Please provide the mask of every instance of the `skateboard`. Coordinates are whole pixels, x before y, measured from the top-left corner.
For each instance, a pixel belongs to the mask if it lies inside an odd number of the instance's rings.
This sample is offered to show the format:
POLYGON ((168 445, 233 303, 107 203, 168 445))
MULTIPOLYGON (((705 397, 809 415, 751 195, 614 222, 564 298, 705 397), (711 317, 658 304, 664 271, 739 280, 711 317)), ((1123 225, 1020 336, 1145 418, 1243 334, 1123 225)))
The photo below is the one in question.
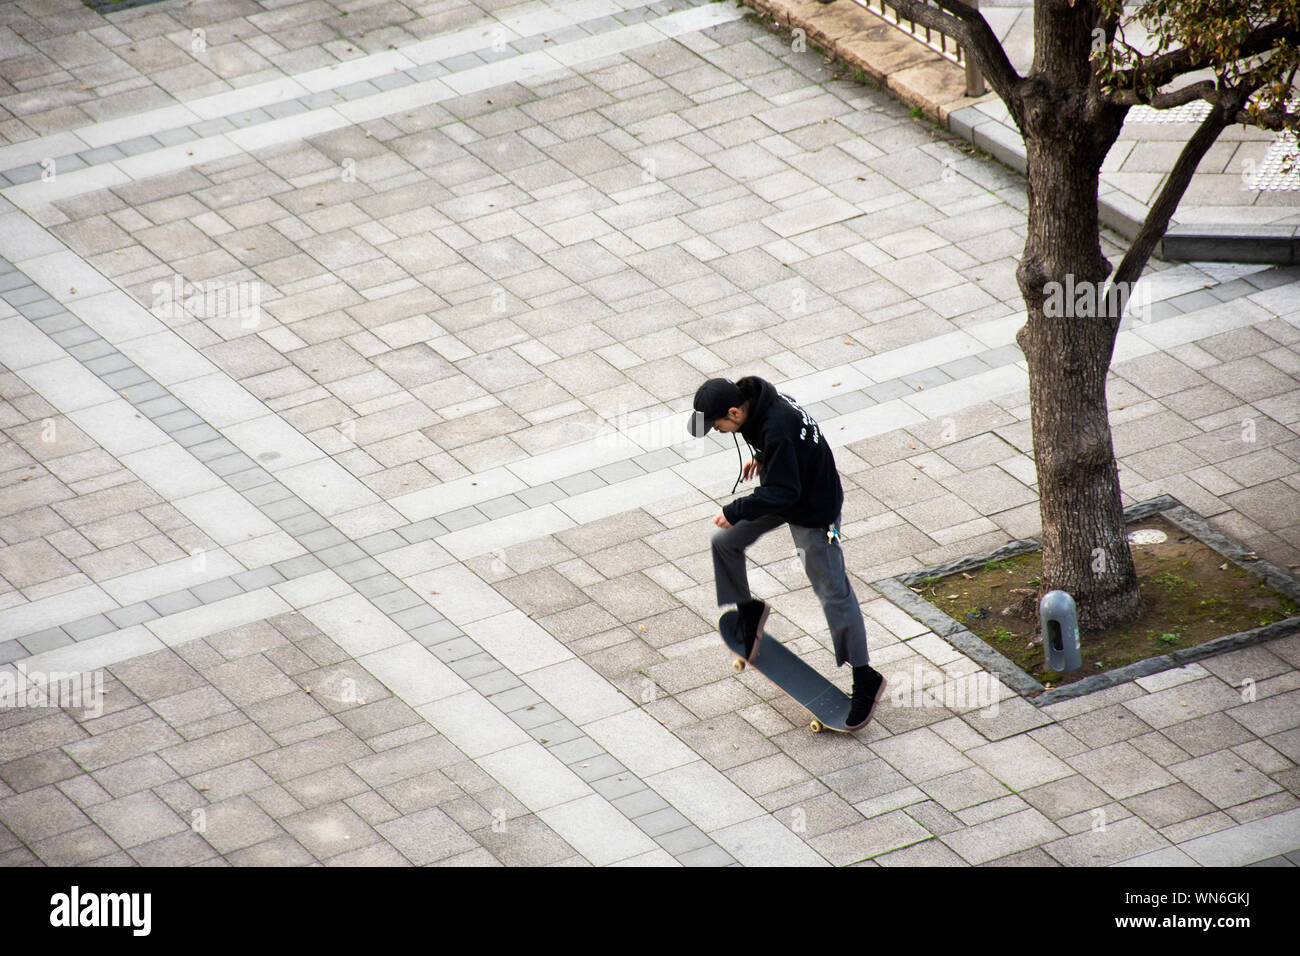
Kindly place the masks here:
MULTIPOLYGON (((815 733, 827 729, 847 733, 846 720, 851 704, 850 698, 784 645, 764 632, 757 655, 748 665, 768 679, 814 716, 809 728, 815 733)), ((738 657, 733 666, 739 672, 746 667, 744 644, 740 631, 738 611, 730 610, 723 614, 719 622, 719 630, 728 649, 738 657)))

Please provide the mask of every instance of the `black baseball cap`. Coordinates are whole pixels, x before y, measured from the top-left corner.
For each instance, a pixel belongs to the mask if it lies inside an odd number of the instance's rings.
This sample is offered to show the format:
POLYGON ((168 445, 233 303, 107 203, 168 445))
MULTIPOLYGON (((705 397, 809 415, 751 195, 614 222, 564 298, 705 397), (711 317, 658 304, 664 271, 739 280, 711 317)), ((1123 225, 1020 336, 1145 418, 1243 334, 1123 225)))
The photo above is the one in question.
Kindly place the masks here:
POLYGON ((741 391, 736 384, 726 379, 714 378, 705 382, 696 392, 693 405, 694 410, 688 421, 688 431, 694 437, 703 437, 712 429, 715 421, 726 416, 729 409, 733 407, 740 407, 743 403, 741 391))

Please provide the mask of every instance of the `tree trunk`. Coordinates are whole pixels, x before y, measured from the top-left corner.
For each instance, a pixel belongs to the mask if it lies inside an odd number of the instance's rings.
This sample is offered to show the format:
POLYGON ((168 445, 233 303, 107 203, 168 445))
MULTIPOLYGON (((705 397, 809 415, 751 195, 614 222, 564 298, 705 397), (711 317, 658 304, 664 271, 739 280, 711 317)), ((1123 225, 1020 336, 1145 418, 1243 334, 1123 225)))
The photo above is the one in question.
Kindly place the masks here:
POLYGON ((1089 96, 1087 53, 1092 33, 1091 3, 1071 7, 1066 0, 1039 0, 1035 8, 1035 61, 1023 99, 1022 130, 1026 141, 1029 203, 1026 244, 1017 275, 1029 318, 1016 337, 1028 361, 1032 427, 1043 530, 1043 591, 1063 589, 1077 601, 1082 631, 1102 630, 1134 618, 1141 607, 1134 566, 1125 535, 1122 504, 1104 389, 1120 318, 1102 299, 1111 266, 1101 253, 1097 198, 1101 163, 1122 126, 1123 111, 1100 109, 1089 96))

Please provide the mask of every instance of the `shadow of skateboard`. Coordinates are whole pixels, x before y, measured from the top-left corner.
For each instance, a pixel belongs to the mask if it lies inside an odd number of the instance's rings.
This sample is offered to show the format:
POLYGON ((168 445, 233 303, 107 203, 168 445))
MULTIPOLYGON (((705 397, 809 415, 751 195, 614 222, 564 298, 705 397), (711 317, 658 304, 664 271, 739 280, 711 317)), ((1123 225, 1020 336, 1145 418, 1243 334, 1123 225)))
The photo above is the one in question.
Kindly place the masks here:
POLYGON ((743 640, 740 633, 738 611, 729 610, 720 617, 719 630, 727 647, 737 658, 733 665, 738 672, 749 666, 768 679, 814 716, 809 728, 815 733, 827 729, 850 734, 845 725, 850 706, 850 698, 783 644, 765 632, 754 660, 746 664, 743 640))

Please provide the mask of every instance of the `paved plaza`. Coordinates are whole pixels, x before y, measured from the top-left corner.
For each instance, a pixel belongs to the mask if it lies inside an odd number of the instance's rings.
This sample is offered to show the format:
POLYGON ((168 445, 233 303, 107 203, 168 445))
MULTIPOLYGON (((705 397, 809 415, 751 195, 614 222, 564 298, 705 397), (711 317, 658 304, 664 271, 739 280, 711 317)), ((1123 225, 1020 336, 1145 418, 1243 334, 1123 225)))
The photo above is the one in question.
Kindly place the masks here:
MULTIPOLYGON (((1039 533, 1016 261, 1024 243, 1024 179, 763 26, 741 5, 683 0, 160 2, 101 16, 77 0, 24 1, 0 7, 0 690, 52 672, 98 674, 95 706, 0 707, 0 865, 102 865, 1295 865, 1300 862, 1300 634, 1043 707, 1024 700, 882 596, 872 582, 1039 533), (704 378, 767 377, 819 419, 845 483, 843 549, 867 623, 872 663, 893 682, 987 687, 984 700, 890 695, 861 734, 810 733, 807 714, 758 674, 736 673, 717 633, 710 537, 739 467, 731 440, 688 438, 685 417, 704 378)), ((1300 560, 1300 268, 1153 261, 1117 345, 1108 394, 1125 505, 1169 494, 1290 575, 1300 560)), ((784 529, 750 551, 753 590, 774 605, 767 629, 847 690, 820 608, 784 529)))

